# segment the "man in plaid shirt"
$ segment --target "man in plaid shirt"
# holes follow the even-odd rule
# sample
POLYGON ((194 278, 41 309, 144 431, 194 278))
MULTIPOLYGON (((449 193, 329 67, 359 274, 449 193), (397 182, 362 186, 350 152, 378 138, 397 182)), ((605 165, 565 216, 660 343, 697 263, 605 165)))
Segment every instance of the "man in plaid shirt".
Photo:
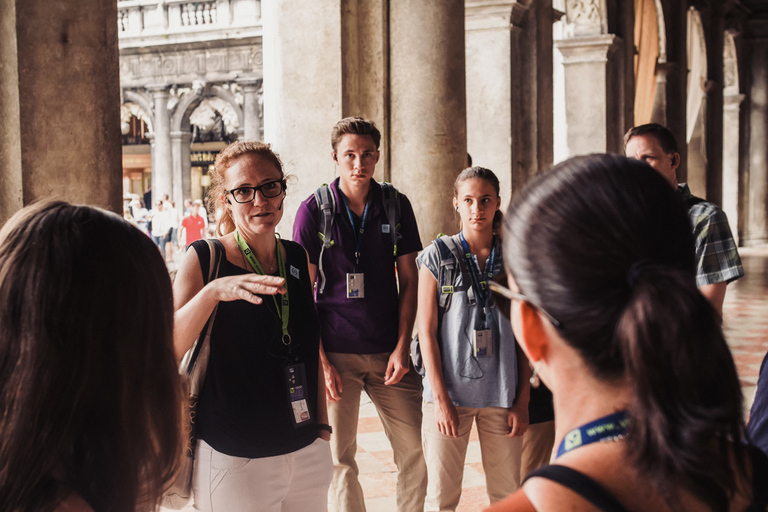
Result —
POLYGON ((725 213, 717 206, 691 194, 689 187, 684 183, 678 184, 676 171, 680 163, 680 157, 674 136, 667 128, 655 123, 651 123, 630 128, 624 138, 626 156, 644 161, 664 176, 677 191, 681 198, 686 203, 694 232, 697 267, 696 279, 700 292, 708 298, 717 311, 722 315, 722 305, 728 283, 742 277, 744 273, 739 255, 725 213))

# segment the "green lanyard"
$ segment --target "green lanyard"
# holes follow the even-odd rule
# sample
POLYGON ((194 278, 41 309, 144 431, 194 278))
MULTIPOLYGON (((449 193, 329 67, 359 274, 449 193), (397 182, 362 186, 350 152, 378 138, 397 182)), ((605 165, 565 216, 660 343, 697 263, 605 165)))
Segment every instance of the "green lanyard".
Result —
MULTIPOLYGON (((276 255, 278 262, 279 275, 284 279, 286 292, 281 295, 281 308, 275 295, 272 296, 276 309, 278 315, 282 322, 282 334, 283 332, 282 342, 286 345, 290 345, 291 339, 288 329, 289 317, 289 304, 288 285, 284 260, 283 259, 279 238, 276 242, 276 255)), ((247 243, 242 238, 236 229, 234 235, 240 250, 255 272, 260 275, 265 275, 264 271, 247 243)))

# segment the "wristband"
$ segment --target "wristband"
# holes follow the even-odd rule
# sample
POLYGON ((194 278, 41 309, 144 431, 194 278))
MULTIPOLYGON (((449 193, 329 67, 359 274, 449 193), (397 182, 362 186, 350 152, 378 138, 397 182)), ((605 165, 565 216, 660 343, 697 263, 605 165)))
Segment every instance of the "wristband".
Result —
POLYGON ((316 427, 317 430, 323 430, 328 432, 332 434, 333 430, 331 426, 327 424, 317 424, 316 427))

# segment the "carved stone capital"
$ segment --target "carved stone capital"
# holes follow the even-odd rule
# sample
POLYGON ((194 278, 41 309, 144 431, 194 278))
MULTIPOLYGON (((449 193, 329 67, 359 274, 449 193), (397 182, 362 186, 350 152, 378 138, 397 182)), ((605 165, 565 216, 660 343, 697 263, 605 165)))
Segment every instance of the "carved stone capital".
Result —
POLYGON ((582 36, 602 34, 607 32, 607 21, 604 12, 603 0, 566 0, 566 37, 578 37, 582 36))
POLYGON ((582 37, 557 41, 555 43, 556 48, 560 51, 563 57, 563 62, 565 65, 577 63, 607 62, 624 41, 614 34, 607 34, 590 37, 582 37))
POLYGON ((261 89, 263 80, 264 79, 256 77, 250 76, 245 76, 243 77, 239 77, 234 80, 242 89, 243 93, 247 94, 250 93, 257 93, 261 89))
POLYGON ((149 84, 145 86, 145 89, 151 93, 154 100, 155 99, 168 98, 169 96, 170 85, 166 83, 156 83, 154 84, 149 84))
POLYGON ((520 27, 524 22, 526 13, 528 12, 531 0, 524 1, 504 0, 465 0, 465 22, 466 30, 496 30, 501 29, 508 30, 512 27, 520 27))

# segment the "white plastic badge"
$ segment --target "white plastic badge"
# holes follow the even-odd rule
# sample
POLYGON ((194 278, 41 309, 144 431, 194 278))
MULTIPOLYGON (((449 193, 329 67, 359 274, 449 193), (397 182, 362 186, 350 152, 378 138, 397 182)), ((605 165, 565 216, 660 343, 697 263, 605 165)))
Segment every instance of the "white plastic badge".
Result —
POLYGON ((474 354, 476 357, 487 356, 491 356, 493 353, 493 335, 492 330, 488 329, 482 330, 474 330, 473 342, 474 354))
POLYGON ((284 367, 288 397, 292 408, 293 414, 292 418, 294 427, 297 427, 309 421, 311 417, 308 405, 306 393, 306 377, 304 363, 300 363, 284 367))
POLYGON ((347 273, 347 298, 364 298, 364 273, 347 273))

